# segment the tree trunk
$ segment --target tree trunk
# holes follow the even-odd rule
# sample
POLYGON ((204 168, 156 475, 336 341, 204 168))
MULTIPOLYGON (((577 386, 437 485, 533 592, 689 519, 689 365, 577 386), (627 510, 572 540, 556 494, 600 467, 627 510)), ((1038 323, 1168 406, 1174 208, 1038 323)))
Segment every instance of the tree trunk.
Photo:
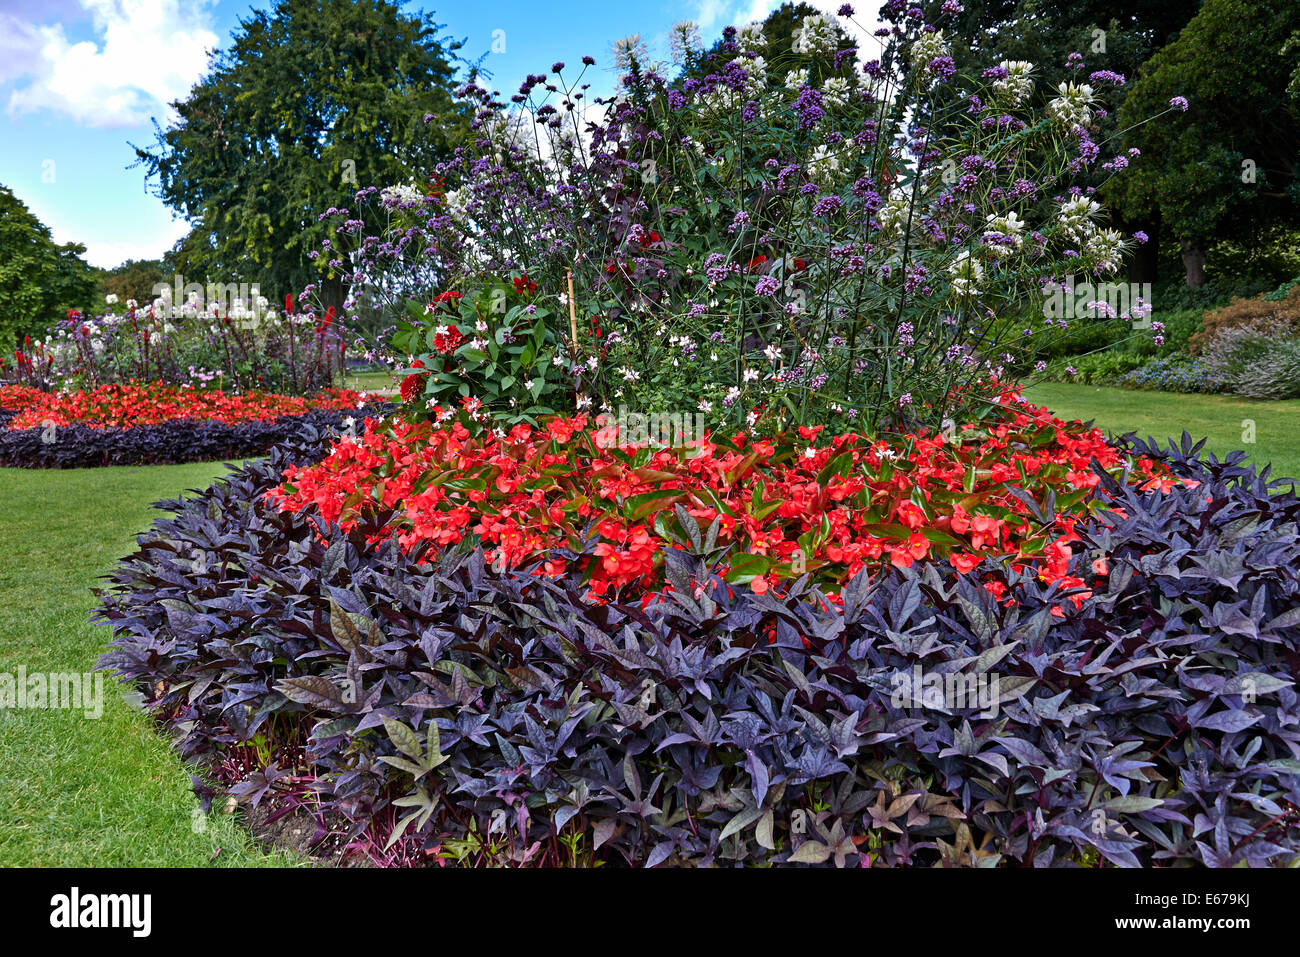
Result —
POLYGON ((1195 240, 1183 237, 1180 241, 1181 256, 1186 272, 1186 283, 1189 288, 1197 289, 1204 286, 1204 267, 1206 259, 1205 249, 1195 240))

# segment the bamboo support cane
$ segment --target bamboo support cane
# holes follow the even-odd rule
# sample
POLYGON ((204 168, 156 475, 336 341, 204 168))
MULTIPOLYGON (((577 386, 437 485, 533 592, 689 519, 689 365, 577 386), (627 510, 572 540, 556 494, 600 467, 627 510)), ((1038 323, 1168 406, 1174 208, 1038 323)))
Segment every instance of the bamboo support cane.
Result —
POLYGON ((578 337, 576 319, 576 308, 574 298, 573 276, 571 270, 566 270, 567 289, 571 337, 574 358, 576 359, 579 353, 578 337))

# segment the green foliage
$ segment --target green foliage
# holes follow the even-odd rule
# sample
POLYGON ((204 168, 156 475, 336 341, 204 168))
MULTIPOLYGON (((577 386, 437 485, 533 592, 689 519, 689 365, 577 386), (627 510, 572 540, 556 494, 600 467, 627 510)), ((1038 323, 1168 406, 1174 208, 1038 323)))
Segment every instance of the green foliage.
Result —
POLYGON ((170 284, 170 273, 165 272, 163 260, 127 260, 117 267, 105 271, 101 284, 100 290, 104 295, 115 294, 123 304, 132 299, 143 305, 155 299, 155 287, 159 284, 170 284))
POLYGON ((35 334, 67 313, 68 309, 88 310, 95 297, 95 271, 80 258, 86 248, 79 244, 55 244, 49 231, 7 187, 0 185, 0 347, 7 353, 23 335, 35 334))
POLYGON ((1284 90, 1295 65, 1279 52, 1300 23, 1300 8, 1293 4, 1262 4, 1247 0, 1207 0, 1177 39, 1155 55, 1131 88, 1120 111, 1121 126, 1134 126, 1125 143, 1141 149, 1142 158, 1109 188, 1108 198, 1128 211, 1157 214, 1182 243, 1201 249, 1216 236, 1249 237, 1264 223, 1281 215, 1294 216, 1296 195, 1295 162, 1300 136, 1294 98, 1284 90), (1171 98, 1186 97, 1190 109, 1151 123, 1142 120, 1169 108, 1171 98))
MULTIPOLYGON (((135 149, 165 202, 195 224, 178 257, 192 270, 223 281, 258 281, 271 296, 297 291, 314 278, 314 256, 329 233, 318 217, 329 208, 347 206, 359 188, 405 182, 412 169, 427 169, 456 143, 465 129, 465 115, 452 101, 454 43, 445 43, 428 15, 409 16, 387 0, 279 0, 269 12, 258 10, 241 22, 229 48, 219 54, 210 73, 176 108, 180 123, 158 134, 155 149, 135 149)), ((341 306, 345 285, 338 269, 328 269, 320 281, 323 304, 341 306)))
POLYGON ((408 318, 400 323, 392 341, 399 351, 418 358, 426 372, 420 403, 460 410, 463 400, 472 397, 482 403, 481 414, 508 426, 523 422, 536 423, 539 418, 565 410, 571 403, 558 357, 562 354, 555 330, 568 318, 535 303, 523 302, 507 282, 486 285, 467 295, 428 305, 414 300, 408 303, 408 318), (445 352, 444 335, 458 335, 466 329, 466 338, 445 352))

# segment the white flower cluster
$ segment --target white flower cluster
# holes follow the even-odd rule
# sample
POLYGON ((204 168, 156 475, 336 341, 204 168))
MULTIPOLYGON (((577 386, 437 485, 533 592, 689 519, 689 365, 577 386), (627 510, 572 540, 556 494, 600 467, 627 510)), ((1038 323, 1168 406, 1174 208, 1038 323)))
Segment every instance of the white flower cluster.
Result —
POLYGON ((796 54, 807 55, 815 55, 834 52, 838 44, 839 36, 839 28, 835 18, 824 14, 814 14, 804 18, 793 39, 792 49, 796 54))
POLYGON ((1092 262, 1095 268, 1104 273, 1110 273, 1118 269, 1124 250, 1124 242, 1119 232, 1113 229, 1095 231, 1088 239, 1083 252, 1084 256, 1092 262))
POLYGON ((942 30, 937 30, 932 33, 924 33, 915 41, 911 49, 911 62, 914 68, 923 68, 935 59, 949 56, 950 48, 942 30))
POLYGON ((852 171, 855 158, 849 148, 852 141, 846 140, 832 146, 823 144, 817 146, 806 163, 806 170, 810 178, 822 188, 832 188, 845 174, 852 171))
POLYGON ((1023 242, 1024 221, 1019 219, 1014 211, 999 216, 991 214, 987 217, 986 230, 983 237, 986 241, 995 240, 999 237, 1006 237, 1001 241, 988 242, 986 247, 989 253, 996 258, 1004 258, 1019 250, 1023 242))
POLYGON ((761 21, 754 21, 739 28, 737 32, 736 43, 739 50, 743 53, 759 53, 767 47, 767 41, 763 31, 763 25, 761 21))
POLYGON ((1095 100, 1091 86, 1087 84, 1076 84, 1066 81, 1059 84, 1057 91, 1059 96, 1050 101, 1047 108, 1049 116, 1055 121, 1068 128, 1087 125, 1092 119, 1091 105, 1095 100))
POLYGON ((992 85, 994 91, 1011 106, 1017 106, 1027 101, 1032 94, 1034 83, 1032 72, 1035 66, 1031 62, 1003 60, 999 65, 1008 72, 1008 76, 994 81, 992 85))
POLYGON ((467 186, 446 192, 444 198, 444 204, 446 211, 451 217, 459 222, 463 223, 467 220, 468 214, 469 192, 467 186))
POLYGON ((380 193, 380 200, 383 205, 389 208, 393 208, 404 204, 419 204, 423 202, 424 197, 414 184, 383 187, 380 193))
POLYGON ((735 90, 728 86, 721 85, 699 98, 699 105, 702 113, 724 114, 733 110, 737 110, 750 100, 759 100, 766 87, 766 63, 760 55, 752 59, 739 59, 731 61, 746 72, 746 80, 742 89, 735 90))
POLYGON ((902 231, 902 227, 907 223, 909 202, 905 196, 899 195, 893 195, 887 200, 877 213, 876 217, 881 227, 880 232, 883 238, 892 238, 902 231))
POLYGON ((1081 195, 1069 199, 1062 203, 1057 215, 1057 221, 1066 235, 1077 241, 1084 241, 1096 230, 1092 218, 1102 210, 1099 204, 1081 195))
MULTIPOLYGON (((829 109, 841 109, 849 104, 855 91, 854 81, 844 77, 832 76, 825 80, 822 91, 823 102, 829 109)), ((852 75, 856 79, 857 73, 852 75)))
POLYGON ((951 284, 954 291, 959 295, 965 296, 976 292, 984 276, 983 266, 971 256, 969 250, 964 250, 949 266, 949 271, 952 276, 951 284))

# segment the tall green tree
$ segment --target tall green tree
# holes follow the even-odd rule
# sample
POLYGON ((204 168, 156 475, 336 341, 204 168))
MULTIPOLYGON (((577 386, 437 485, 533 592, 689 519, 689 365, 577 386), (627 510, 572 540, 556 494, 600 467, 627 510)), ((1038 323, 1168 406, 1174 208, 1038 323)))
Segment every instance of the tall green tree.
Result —
POLYGON ((58 244, 53 241, 50 231, 7 186, 0 185, 0 345, 7 353, 23 335, 38 335, 57 319, 64 318, 70 308, 84 310, 93 306, 96 293, 96 271, 82 259, 87 247, 77 243, 58 244))
POLYGON ((1225 238, 1248 242, 1282 218, 1294 222, 1300 207, 1297 165, 1300 160, 1300 116, 1296 89, 1287 89, 1296 68, 1296 48, 1287 43, 1300 26, 1300 4, 1267 4, 1246 0, 1206 0, 1196 16, 1171 44, 1152 57, 1131 89, 1120 112, 1121 123, 1132 124, 1167 108, 1172 97, 1186 98, 1188 111, 1135 127, 1127 139, 1144 153, 1140 162, 1114 185, 1115 198, 1127 208, 1158 214, 1166 229, 1177 239, 1189 287, 1203 286, 1207 249, 1213 238, 1225 238))
POLYGON ((387 0, 279 0, 273 8, 240 21, 229 48, 217 56, 211 71, 186 100, 173 103, 179 121, 158 135, 154 148, 135 150, 163 200, 191 222, 193 231, 184 243, 184 264, 205 274, 186 281, 258 282, 268 298, 301 290, 308 282, 319 282, 321 300, 328 305, 341 304, 347 289, 336 271, 322 278, 311 255, 331 233, 318 217, 331 207, 351 207, 357 189, 411 182, 449 154, 467 129, 469 118, 452 95, 457 44, 442 39, 440 27, 427 14, 409 15, 387 0))
POLYGON ((105 294, 114 294, 123 302, 134 299, 142 306, 148 304, 154 297, 154 288, 161 283, 170 284, 170 278, 165 278, 164 268, 162 260, 127 260, 118 266, 103 272, 102 289, 105 294))

